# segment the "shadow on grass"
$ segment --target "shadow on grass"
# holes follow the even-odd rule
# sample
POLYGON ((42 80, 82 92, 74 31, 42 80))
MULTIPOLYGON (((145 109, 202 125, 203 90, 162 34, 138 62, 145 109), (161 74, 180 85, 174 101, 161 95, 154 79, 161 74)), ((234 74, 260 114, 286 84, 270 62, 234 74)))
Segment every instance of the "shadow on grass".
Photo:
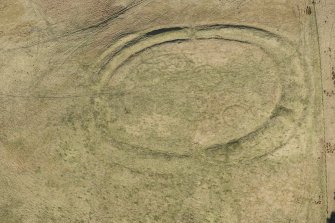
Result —
POLYGON ((335 223, 335 212, 332 212, 330 217, 327 221, 327 223, 335 223))

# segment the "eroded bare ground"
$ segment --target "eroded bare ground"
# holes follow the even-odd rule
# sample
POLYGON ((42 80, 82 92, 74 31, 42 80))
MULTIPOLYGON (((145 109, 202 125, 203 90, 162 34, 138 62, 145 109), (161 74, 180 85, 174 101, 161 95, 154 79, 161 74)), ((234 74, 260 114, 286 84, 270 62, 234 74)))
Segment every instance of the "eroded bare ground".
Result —
POLYGON ((193 1, 98 1, 0 0, 1 85, 0 148, 0 222, 171 222, 192 223, 199 222, 242 223, 246 222, 307 223, 325 222, 327 205, 324 142, 324 131, 323 100, 317 25, 315 7, 316 2, 308 1, 261 0, 193 1))

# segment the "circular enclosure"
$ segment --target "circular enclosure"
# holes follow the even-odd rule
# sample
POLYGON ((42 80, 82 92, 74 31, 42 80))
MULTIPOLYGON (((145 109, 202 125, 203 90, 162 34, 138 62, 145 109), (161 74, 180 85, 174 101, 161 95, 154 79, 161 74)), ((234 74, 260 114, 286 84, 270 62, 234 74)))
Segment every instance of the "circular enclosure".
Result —
POLYGON ((282 146, 289 138, 305 106, 304 103, 306 96, 304 73, 300 65, 297 53, 287 41, 267 31, 241 26, 216 25, 191 28, 172 28, 148 31, 123 39, 103 55, 101 61, 109 60, 103 66, 97 88, 101 91, 107 90, 113 92, 110 97, 103 97, 104 105, 114 120, 109 126, 109 136, 113 145, 131 152, 168 156, 190 156, 201 153, 214 158, 228 162, 249 159, 263 155, 282 146))

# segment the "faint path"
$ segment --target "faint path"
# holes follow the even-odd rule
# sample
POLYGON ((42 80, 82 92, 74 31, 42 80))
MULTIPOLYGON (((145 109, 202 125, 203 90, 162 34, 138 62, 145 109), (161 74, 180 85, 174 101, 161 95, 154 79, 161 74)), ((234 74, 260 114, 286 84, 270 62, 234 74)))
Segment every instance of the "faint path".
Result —
POLYGON ((335 34, 334 30, 335 22, 335 1, 331 0, 315 0, 315 7, 317 15, 320 43, 321 62, 322 70, 322 75, 324 95, 323 94, 325 123, 325 131, 324 146, 326 154, 327 166, 327 174, 328 186, 327 190, 328 198, 328 208, 329 216, 332 211, 335 211, 335 140, 335 34))

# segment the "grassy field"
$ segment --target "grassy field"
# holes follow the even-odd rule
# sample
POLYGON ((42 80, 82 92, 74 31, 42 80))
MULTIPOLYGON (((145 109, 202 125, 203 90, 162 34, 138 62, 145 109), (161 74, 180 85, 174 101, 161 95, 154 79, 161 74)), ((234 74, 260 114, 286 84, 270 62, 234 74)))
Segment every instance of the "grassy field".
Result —
MULTIPOLYGON (((88 0, 60 1, 38 0, 30 1, 18 0, 12 1, 0 0, 0 112, 0 222, 35 223, 106 223, 176 223, 307 223, 326 222, 327 197, 324 144, 325 140, 324 107, 320 57, 319 37, 314 5, 305 1, 288 2, 283 0, 171 1, 100 1, 88 0)), ((332 144, 326 144, 329 152, 332 144)))

